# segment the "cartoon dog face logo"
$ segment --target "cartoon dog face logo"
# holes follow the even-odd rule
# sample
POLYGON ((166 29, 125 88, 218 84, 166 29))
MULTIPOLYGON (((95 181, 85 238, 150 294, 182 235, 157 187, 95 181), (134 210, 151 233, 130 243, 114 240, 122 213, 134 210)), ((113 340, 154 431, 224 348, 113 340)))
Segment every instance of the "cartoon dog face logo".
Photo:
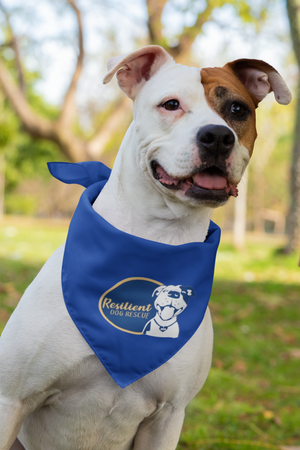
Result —
POLYGON ((179 336, 179 326, 177 320, 177 316, 182 313, 187 306, 191 296, 195 297, 195 292, 193 288, 189 286, 176 286, 170 285, 168 286, 160 286, 153 291, 152 297, 156 297, 154 302, 154 306, 157 311, 155 317, 150 320, 144 327, 143 334, 158 337, 171 337, 175 338, 179 336))

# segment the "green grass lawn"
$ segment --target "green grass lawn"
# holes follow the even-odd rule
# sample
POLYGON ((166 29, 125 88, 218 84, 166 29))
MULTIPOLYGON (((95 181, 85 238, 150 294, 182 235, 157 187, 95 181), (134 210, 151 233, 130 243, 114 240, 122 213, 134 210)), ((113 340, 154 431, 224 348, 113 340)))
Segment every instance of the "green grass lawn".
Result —
MULTIPOLYGON (((300 286, 300 269, 298 265, 298 255, 283 256, 276 252, 281 243, 273 238, 251 239, 243 252, 236 251, 226 236, 220 246, 217 260, 215 280, 210 305, 213 317, 215 336, 213 363, 207 382, 201 392, 188 406, 178 450, 219 449, 249 450, 255 448, 274 448, 282 446, 300 446, 300 321, 299 308, 300 286)), ((25 221, 7 218, 0 225, 0 332, 2 330, 25 288, 35 276, 47 258, 65 239, 67 228, 65 223, 25 221)))

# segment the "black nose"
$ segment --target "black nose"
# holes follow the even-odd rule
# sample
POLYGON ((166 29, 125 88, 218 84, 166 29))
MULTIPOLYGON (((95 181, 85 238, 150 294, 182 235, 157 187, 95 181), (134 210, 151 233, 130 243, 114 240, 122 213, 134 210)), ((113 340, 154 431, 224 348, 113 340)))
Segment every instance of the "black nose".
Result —
POLYGON ((229 155, 233 148, 235 142, 235 138, 233 133, 228 127, 220 125, 206 125, 198 131, 196 138, 199 149, 203 151, 207 151, 215 155, 229 156, 229 155))

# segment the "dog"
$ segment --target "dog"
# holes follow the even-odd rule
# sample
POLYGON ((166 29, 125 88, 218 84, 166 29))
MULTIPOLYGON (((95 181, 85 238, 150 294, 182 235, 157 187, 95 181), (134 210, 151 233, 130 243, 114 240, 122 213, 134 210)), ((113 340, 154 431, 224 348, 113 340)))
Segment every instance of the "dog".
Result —
MULTIPOLYGON (((256 137, 255 109, 271 90, 280 104, 288 104, 291 100, 291 94, 284 81, 275 69, 263 61, 242 59, 231 62, 220 68, 197 68, 176 64, 166 51, 158 46, 147 46, 129 54, 108 59, 108 72, 104 79, 106 84, 116 75, 120 87, 133 101, 133 121, 124 138, 108 181, 93 205, 94 210, 113 226, 125 232, 145 239, 175 246, 192 242, 205 242, 212 210, 228 201, 229 197, 237 195, 237 186, 250 159, 256 137)), ((174 450, 179 440, 186 405, 199 392, 207 377, 211 363, 213 336, 211 317, 208 307, 201 325, 189 341, 169 360, 158 368, 123 389, 115 383, 71 320, 64 303, 61 284, 61 271, 64 246, 61 246, 50 258, 24 294, 8 323, 0 339, 0 450, 23 447, 28 450, 174 450)))
POLYGON ((161 337, 168 337, 177 338, 179 335, 179 326, 177 320, 177 316, 183 312, 187 306, 191 296, 195 297, 195 293, 193 288, 189 286, 188 287, 182 286, 160 286, 154 290, 152 296, 156 297, 154 304, 154 306, 157 311, 155 317, 149 320, 144 327, 143 333, 147 335, 161 337))

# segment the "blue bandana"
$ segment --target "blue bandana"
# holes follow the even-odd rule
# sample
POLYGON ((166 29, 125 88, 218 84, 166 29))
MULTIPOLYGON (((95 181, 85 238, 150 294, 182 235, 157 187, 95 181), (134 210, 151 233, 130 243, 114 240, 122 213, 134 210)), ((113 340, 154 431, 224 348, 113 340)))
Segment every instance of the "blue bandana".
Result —
POLYGON ((62 271, 62 286, 65 304, 72 319, 80 332, 117 384, 123 388, 162 365, 181 349, 197 330, 203 319, 211 293, 216 253, 220 238, 220 228, 211 221, 205 243, 195 242, 176 246, 159 243, 130 235, 115 228, 94 211, 92 205, 109 178, 110 170, 100 162, 85 162, 76 164, 68 163, 49 163, 48 167, 52 175, 63 182, 81 184, 87 188, 82 195, 70 225, 65 248, 62 271))

